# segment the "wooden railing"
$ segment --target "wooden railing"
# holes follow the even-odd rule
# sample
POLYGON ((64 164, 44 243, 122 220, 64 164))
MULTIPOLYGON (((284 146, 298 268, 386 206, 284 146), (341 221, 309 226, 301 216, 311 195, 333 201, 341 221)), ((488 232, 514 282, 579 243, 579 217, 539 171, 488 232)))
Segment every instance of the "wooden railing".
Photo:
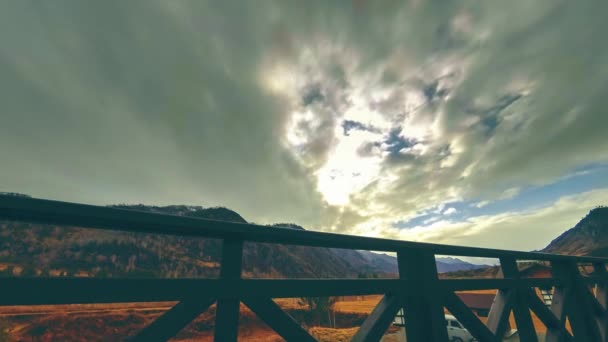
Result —
POLYGON ((379 341, 399 310, 404 309, 406 335, 409 342, 448 341, 443 307, 448 309, 478 341, 502 341, 512 311, 521 341, 538 341, 531 315, 532 310, 547 328, 546 341, 606 341, 608 322, 607 306, 608 301, 606 265, 608 259, 421 243, 268 227, 118 209, 113 208, 0 195, 0 219, 123 231, 223 239, 220 275, 218 279, 129 279, 103 278, 0 278, 0 305, 22 305, 175 301, 179 302, 130 340, 137 341, 164 341, 172 337, 213 304, 217 302, 214 341, 237 341, 239 306, 241 301, 261 319, 287 341, 315 341, 313 337, 276 304, 271 298, 314 297, 380 294, 384 296, 355 334, 352 341, 379 341), (307 246, 395 252, 398 260, 399 279, 241 279, 243 242, 258 242, 307 246), (498 258, 504 277, 497 279, 439 279, 434 255, 498 258), (486 325, 464 304, 454 291, 498 289, 486 325), (552 272, 551 278, 521 278, 517 261, 544 261, 550 264, 552 272), (548 308, 534 292, 535 287, 554 287, 552 305, 548 308), (590 276, 579 272, 579 265, 590 265, 594 271, 590 276), (566 329, 566 318, 571 325, 566 329))

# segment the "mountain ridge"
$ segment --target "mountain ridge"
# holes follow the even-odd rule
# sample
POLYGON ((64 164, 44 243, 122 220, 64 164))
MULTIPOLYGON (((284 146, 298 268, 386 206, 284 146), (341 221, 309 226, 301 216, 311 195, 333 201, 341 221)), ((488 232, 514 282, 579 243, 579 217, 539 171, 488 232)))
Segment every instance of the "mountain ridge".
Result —
POLYGON ((574 226, 558 236, 549 243, 541 252, 574 255, 600 256, 604 257, 608 257, 608 207, 604 206, 599 206, 593 209, 574 226))
MULTIPOLYGON (((219 240, 166 236, 86 229, 77 227, 62 227, 21 222, 0 221, 0 272, 36 275, 119 276, 188 277, 217 276, 220 264, 221 244, 219 240)), ((255 243, 245 243, 243 260, 244 276, 290 278, 294 277, 331 278, 395 276, 397 272, 397 261, 393 256, 365 251, 255 243)), ((242 223, 248 223, 239 213, 224 207, 205 208, 201 206, 182 205, 155 206, 139 204, 116 204, 109 207, 127 210, 133 210, 242 223)), ((439 272, 448 272, 456 269, 461 270, 482 267, 463 262, 454 262, 458 266, 448 265, 439 260, 437 264, 439 272)), ((294 223, 276 223, 268 226, 284 229, 306 230, 294 223)))

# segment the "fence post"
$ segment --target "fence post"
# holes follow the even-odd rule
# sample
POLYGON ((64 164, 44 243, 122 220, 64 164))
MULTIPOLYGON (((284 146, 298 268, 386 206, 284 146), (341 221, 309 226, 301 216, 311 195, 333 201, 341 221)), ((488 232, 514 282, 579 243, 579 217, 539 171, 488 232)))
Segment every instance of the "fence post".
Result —
MULTIPOLYGON (((531 341, 536 342, 538 339, 532 320, 528 303, 527 289, 517 287, 510 290, 513 291, 512 308, 520 338, 523 341, 531 341)), ((512 258, 503 257, 499 259, 504 278, 508 278, 518 280, 520 279, 520 274, 518 269, 516 260, 512 258)))
POLYGON ((603 341, 608 341, 608 274, 606 267, 604 263, 594 263, 593 266, 594 271, 594 275, 601 277, 597 284, 596 293, 596 299, 599 304, 603 310, 603 315, 597 318, 596 319, 601 337, 603 341))
MULTIPOLYGON (((560 288, 556 287, 554 298, 552 305, 552 309, 558 319, 563 319, 567 314, 575 341, 600 341, 600 334, 592 312, 591 300, 595 300, 583 280, 576 263, 569 261, 563 261, 557 262, 555 261, 551 263, 554 276, 558 277, 563 284, 560 288)), ((547 341, 551 341, 558 340, 554 336, 547 335, 547 341)))
POLYGON ((403 305, 407 340, 411 342, 444 342, 448 340, 443 303, 443 294, 439 286, 434 253, 420 250, 399 250, 398 255, 398 264, 400 280, 407 283, 412 292, 401 293, 403 305))
MULTIPOLYGON (((238 328, 240 299, 234 294, 218 299, 214 336, 214 341, 219 342, 237 342, 238 328)), ((243 248, 243 240, 223 239, 222 254, 220 273, 220 279, 226 281, 226 284, 231 283, 229 287, 237 290, 241 277, 242 258, 243 248)))

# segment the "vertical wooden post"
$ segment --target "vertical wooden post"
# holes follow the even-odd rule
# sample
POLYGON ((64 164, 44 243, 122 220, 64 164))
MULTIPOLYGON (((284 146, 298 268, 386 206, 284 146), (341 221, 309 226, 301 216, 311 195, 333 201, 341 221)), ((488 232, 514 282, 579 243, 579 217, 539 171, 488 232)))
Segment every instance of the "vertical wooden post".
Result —
POLYGON ((598 281, 596 291, 596 299, 604 311, 603 315, 596 318, 600 335, 601 335, 602 341, 607 342, 608 340, 608 273, 606 270, 604 263, 594 263, 593 266, 594 271, 594 275, 601 277, 600 281, 598 281))
MULTIPOLYGON (((538 341, 538 339, 532 320, 529 307, 527 303, 528 302, 527 289, 515 288, 509 291, 513 291, 512 306, 519 335, 521 340, 526 342, 530 341, 534 342, 538 341)), ((501 268, 505 278, 520 279, 520 276, 516 260, 512 258, 502 257, 500 260, 501 268)))
MULTIPOLYGON (((570 286, 567 278, 563 277, 560 284, 554 287, 553 295, 552 298, 551 311, 559 322, 561 327, 565 327, 567 305, 570 297, 570 286)), ((560 342, 567 341, 563 331, 559 329, 554 329, 548 326, 545 342, 560 342)), ((556 262, 552 262, 552 272, 555 277, 558 277, 561 273, 555 268, 559 266, 556 262)))
POLYGON ((608 309, 608 273, 606 270, 604 263, 596 263, 592 266, 594 266, 594 274, 603 278, 597 285, 596 296, 597 300, 604 309, 608 309))
POLYGON ((399 275, 401 280, 408 283, 408 287, 412 289, 410 293, 402 293, 407 340, 411 342, 444 342, 448 340, 443 303, 443 295, 439 289, 437 271, 434 255, 429 251, 409 250, 400 250, 398 254, 399 275))
MULTIPOLYGON (((590 299, 591 294, 588 289, 578 270, 576 262, 559 262, 552 262, 552 272, 563 284, 561 288, 556 288, 556 294, 553 298, 552 310, 558 319, 562 319, 566 313, 567 314, 575 341, 599 341, 601 340, 599 331, 593 316, 590 299)), ((548 334, 547 341, 561 341, 558 339, 548 334)))
MULTIPOLYGON (((235 295, 229 296, 218 299, 214 336, 214 341, 219 342, 237 342, 240 299, 235 295)), ((238 283, 241 278, 242 257, 243 249, 243 240, 237 240, 225 239, 223 242, 220 275, 222 280, 238 283)), ((237 289, 237 286, 232 287, 237 289)))

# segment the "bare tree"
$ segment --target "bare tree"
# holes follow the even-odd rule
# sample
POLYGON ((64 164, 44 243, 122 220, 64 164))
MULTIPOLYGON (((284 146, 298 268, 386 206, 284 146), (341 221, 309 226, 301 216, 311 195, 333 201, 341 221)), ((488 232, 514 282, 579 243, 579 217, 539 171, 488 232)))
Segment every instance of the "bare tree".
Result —
POLYGON ((313 317, 313 321, 315 318, 320 326, 321 324, 321 319, 322 315, 327 314, 328 327, 335 327, 335 317, 334 306, 337 301, 337 297, 304 297, 299 299, 298 304, 307 306, 309 311, 313 317))

